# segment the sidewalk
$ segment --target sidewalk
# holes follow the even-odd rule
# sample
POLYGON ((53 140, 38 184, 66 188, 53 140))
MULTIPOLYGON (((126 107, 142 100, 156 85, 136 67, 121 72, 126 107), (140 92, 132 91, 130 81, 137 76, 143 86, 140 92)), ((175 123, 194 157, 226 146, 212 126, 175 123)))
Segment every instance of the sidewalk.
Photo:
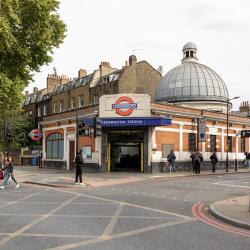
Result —
MULTIPOLYGON (((193 172, 189 172, 185 172, 163 173, 124 173, 118 172, 104 173, 83 173, 83 182, 89 187, 94 187, 94 188, 106 186, 116 185, 149 180, 164 179, 197 176, 193 172)), ((15 166, 15 174, 20 182, 27 183, 31 183, 39 185, 59 187, 70 188, 77 188, 74 184, 75 173, 71 171, 41 168, 28 166, 15 166)), ((200 176, 228 174, 235 174, 234 169, 226 173, 225 170, 219 170, 214 173, 208 171, 201 171, 200 176)), ((237 173, 243 173, 247 172, 250 173, 250 169, 240 169, 237 173)))
POLYGON ((250 194, 246 196, 234 197, 236 198, 234 198, 216 202, 215 203, 210 205, 209 207, 212 214, 219 219, 223 221, 233 225, 239 227, 250 229, 250 194))

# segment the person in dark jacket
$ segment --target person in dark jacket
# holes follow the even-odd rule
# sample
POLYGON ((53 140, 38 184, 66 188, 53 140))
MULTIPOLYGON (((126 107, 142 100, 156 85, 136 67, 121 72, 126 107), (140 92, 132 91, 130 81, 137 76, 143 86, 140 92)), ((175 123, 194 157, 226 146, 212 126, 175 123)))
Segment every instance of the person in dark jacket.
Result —
POLYGON ((0 187, 0 188, 4 189, 8 184, 10 177, 13 180, 16 185, 15 188, 17 188, 21 185, 19 185, 14 177, 13 169, 14 167, 14 161, 13 156, 11 156, 7 153, 4 157, 3 163, 3 167, 2 168, 4 171, 4 175, 3 186, 0 187))
POLYGON ((170 150, 172 151, 168 154, 167 159, 169 163, 170 169, 170 171, 176 172, 176 166, 175 164, 176 156, 174 152, 174 150, 170 150))
POLYGON ((214 174, 216 167, 217 162, 218 164, 218 159, 216 151, 214 151, 210 157, 210 158, 212 165, 212 171, 214 174))
POLYGON ((85 185, 82 181, 82 169, 84 162, 83 163, 82 151, 80 150, 77 154, 75 158, 76 175, 75 178, 75 185, 85 185), (78 177, 80 182, 79 184, 78 182, 78 177))
POLYGON ((203 157, 201 153, 200 154, 199 150, 196 150, 193 156, 195 169, 195 174, 200 174, 200 167, 202 161, 203 163, 203 157))
POLYGON ((190 156, 190 158, 192 162, 192 168, 193 174, 195 172, 195 168, 194 159, 194 153, 196 152, 192 152, 190 156))

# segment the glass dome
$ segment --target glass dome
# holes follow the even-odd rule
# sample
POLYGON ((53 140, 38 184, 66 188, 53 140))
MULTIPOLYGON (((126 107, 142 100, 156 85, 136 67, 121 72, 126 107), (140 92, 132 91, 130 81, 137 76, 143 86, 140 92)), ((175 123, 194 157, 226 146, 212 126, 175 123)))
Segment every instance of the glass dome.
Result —
POLYGON ((174 102, 207 101, 227 102, 228 96, 228 91, 226 85, 222 79, 217 73, 207 66, 199 63, 196 57, 196 53, 197 49, 195 43, 187 43, 183 48, 183 55, 182 64, 174 68, 167 73, 161 80, 155 95, 155 101, 159 102, 160 101, 173 103, 174 102))

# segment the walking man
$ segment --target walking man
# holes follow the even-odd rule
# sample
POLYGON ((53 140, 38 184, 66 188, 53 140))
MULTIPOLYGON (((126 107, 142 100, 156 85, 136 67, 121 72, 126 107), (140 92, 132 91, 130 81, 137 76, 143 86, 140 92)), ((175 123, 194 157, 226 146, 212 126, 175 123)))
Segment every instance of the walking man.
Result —
POLYGON ((82 150, 80 150, 77 154, 75 160, 76 173, 75 180, 75 185, 85 185, 82 181, 82 168, 84 163, 83 161, 82 154, 82 150), (78 183, 78 178, 79 180, 80 183, 78 183))

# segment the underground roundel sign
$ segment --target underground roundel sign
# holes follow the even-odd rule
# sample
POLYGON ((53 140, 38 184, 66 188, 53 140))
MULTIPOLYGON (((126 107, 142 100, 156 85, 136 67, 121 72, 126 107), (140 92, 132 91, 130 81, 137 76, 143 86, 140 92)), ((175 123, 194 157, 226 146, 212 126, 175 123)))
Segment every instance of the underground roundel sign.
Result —
POLYGON ((112 104, 112 109, 116 109, 115 110, 118 115, 125 116, 129 116, 133 111, 133 110, 137 108, 137 103, 134 103, 134 102, 131 98, 126 96, 122 96, 116 100, 115 104, 112 104))
POLYGON ((32 140, 37 141, 39 141, 42 137, 42 131, 41 133, 38 129, 34 129, 29 133, 29 137, 30 136, 32 140))

